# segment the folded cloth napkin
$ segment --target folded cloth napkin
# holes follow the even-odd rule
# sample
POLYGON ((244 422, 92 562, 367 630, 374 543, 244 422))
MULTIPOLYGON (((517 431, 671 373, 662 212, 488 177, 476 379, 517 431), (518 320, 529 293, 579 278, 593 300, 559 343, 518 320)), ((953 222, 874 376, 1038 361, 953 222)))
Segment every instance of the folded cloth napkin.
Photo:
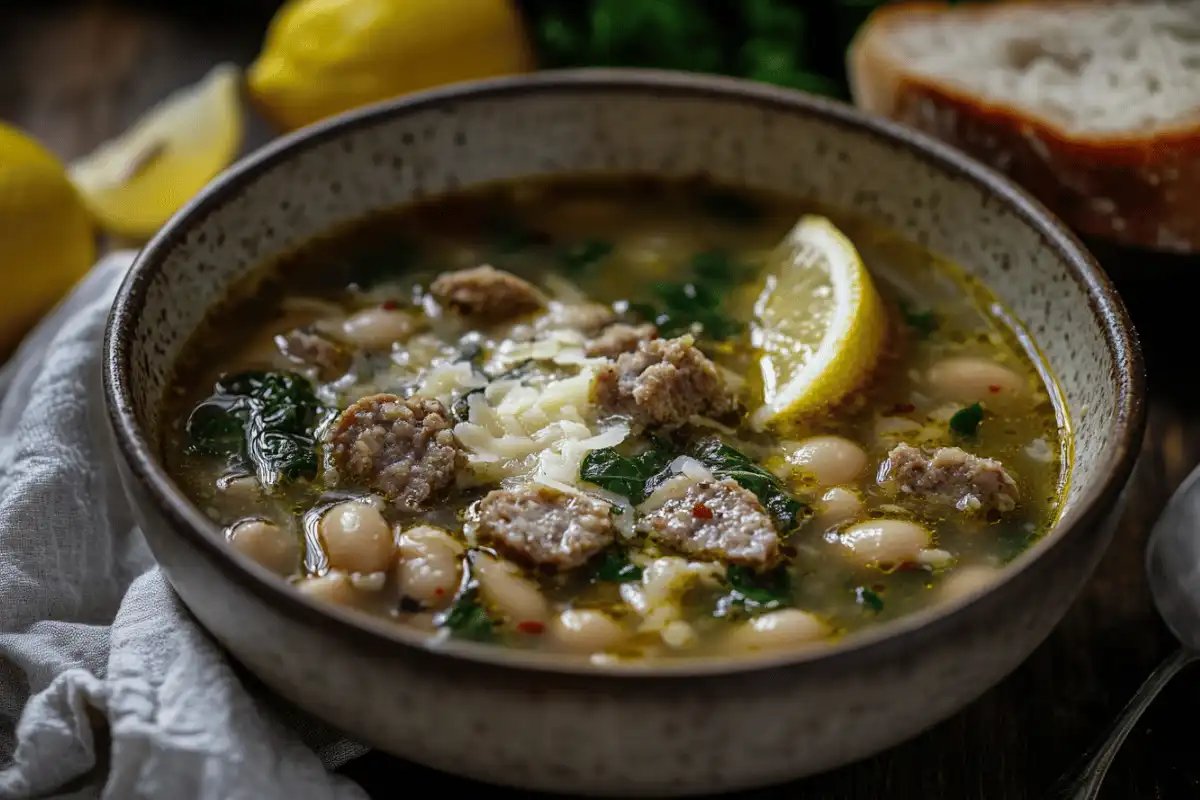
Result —
POLYGON ((251 696, 217 645, 188 615, 152 559, 121 490, 107 436, 101 386, 101 346, 106 317, 118 285, 133 257, 121 252, 102 261, 24 343, 0 374, 0 766, 0 798, 75 797, 233 800, 364 798, 366 794, 349 780, 328 772, 365 751, 269 698, 251 696))

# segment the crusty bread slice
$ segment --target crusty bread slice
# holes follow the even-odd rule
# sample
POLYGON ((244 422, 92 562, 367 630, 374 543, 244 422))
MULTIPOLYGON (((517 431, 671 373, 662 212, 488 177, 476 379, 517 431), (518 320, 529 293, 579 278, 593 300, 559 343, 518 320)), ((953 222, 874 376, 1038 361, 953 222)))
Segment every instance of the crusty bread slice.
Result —
POLYGON ((1086 234, 1130 245, 1179 252, 1200 252, 1200 0, 1029 0, 949 6, 944 3, 900 3, 883 7, 867 20, 852 44, 847 58, 853 97, 859 106, 929 132, 1012 176, 1073 227, 1086 234))

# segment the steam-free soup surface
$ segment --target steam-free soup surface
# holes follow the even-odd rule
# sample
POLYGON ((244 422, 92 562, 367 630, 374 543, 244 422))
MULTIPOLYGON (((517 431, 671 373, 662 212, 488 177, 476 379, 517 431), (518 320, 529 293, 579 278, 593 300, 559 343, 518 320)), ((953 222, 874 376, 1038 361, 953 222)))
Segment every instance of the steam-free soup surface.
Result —
POLYGON ((230 544, 314 597, 443 637, 460 637, 604 660, 735 654, 818 646, 982 587, 1047 529, 1056 515, 1070 441, 1029 345, 994 297, 950 264, 870 223, 829 213, 860 251, 887 311, 887 334, 867 383, 820 412, 766 426, 749 424, 764 395, 760 364, 761 299, 777 267, 770 254, 807 207, 785 198, 731 193, 700 182, 563 180, 495 186, 397 210, 338 232, 272 266, 215 317, 193 344, 167 418, 165 457, 174 476, 199 506, 226 530, 230 544))

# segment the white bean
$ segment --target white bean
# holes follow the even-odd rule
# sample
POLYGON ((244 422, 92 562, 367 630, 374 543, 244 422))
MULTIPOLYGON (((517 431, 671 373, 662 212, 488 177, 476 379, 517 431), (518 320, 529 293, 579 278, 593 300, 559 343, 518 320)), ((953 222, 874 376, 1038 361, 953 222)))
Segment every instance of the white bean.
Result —
POLYGON ((261 494, 261 488, 256 477, 248 475, 233 477, 226 476, 218 479, 217 486, 227 499, 238 502, 250 502, 258 499, 261 494))
POLYGON ((927 529, 913 522, 893 519, 875 519, 852 525, 841 534, 840 541, 852 555, 855 561, 865 565, 876 565, 886 567, 915 562, 922 550, 931 544, 931 534, 927 529))
POLYGON ((416 326, 412 317, 404 311, 375 307, 362 310, 348 317, 342 324, 342 333, 351 342, 365 348, 374 349, 390 347, 394 343, 408 338, 414 331, 416 326))
POLYGON ((269 570, 283 576, 291 575, 298 569, 300 558, 300 548, 297 536, 275 524, 264 520, 248 520, 239 523, 230 530, 227 538, 235 548, 269 570))
POLYGON ((399 560, 394 568, 399 595, 418 601, 425 608, 443 608, 451 602, 461 579, 461 556, 464 548, 445 531, 429 526, 419 526, 403 532, 399 538, 399 560))
POLYGON ((935 363, 928 371, 928 380, 936 392, 943 398, 960 403, 986 402, 998 406, 1010 405, 1024 399, 1028 388, 1024 380, 1012 370, 993 361, 974 357, 951 357, 935 363))
POLYGON ((329 570, 324 576, 304 578, 296 584, 297 589, 302 593, 318 600, 332 604, 353 607, 357 605, 360 599, 360 595, 346 573, 335 570, 329 570))
POLYGON ((864 506, 863 502, 859 494, 853 490, 841 487, 834 487, 825 492, 817 506, 817 513, 810 524, 816 531, 826 531, 835 526, 853 519, 862 514, 864 506))
POLYGON ((815 478, 819 486, 824 487, 850 482, 860 474, 867 465, 867 454, 859 445, 845 438, 837 436, 817 436, 805 440, 797 444, 787 457, 789 464, 815 478))
POLYGON ((393 533, 378 509, 370 503, 357 500, 341 502, 327 510, 322 517, 319 524, 320 537, 331 567, 349 572, 369 573, 385 571, 390 568, 395 549, 393 533))
POLYGON ((584 653, 595 653, 610 650, 625 638, 625 633, 619 624, 608 615, 601 611, 589 609, 567 609, 557 616, 550 625, 550 634, 564 649, 584 653))
POLYGON ((740 625, 730 636, 729 643, 737 650, 769 650, 796 646, 820 640, 828 636, 830 629, 824 622, 811 614, 797 609, 781 609, 754 618, 740 625))
POLYGON ((481 599, 511 624, 516 625, 526 622, 545 622, 549 616, 549 607, 547 601, 536 586, 522 575, 514 565, 500 561, 485 554, 479 554, 473 562, 473 575, 478 580, 481 599))
POLYGON ((1000 571, 990 567, 975 565, 955 569, 948 574, 941 584, 940 594, 943 600, 954 600, 978 592, 997 579, 1000 571))

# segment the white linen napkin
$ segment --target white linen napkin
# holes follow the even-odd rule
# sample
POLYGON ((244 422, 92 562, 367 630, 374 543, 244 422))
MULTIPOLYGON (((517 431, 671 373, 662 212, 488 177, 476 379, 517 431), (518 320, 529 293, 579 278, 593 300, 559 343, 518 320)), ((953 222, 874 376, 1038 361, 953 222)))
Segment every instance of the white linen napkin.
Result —
POLYGON ((104 325, 114 294, 134 255, 118 252, 99 263, 26 340, 0 376, 0 798, 62 797, 111 799, 290 800, 366 797, 352 781, 328 772, 366 751, 294 712, 248 692, 214 641, 189 617, 151 557, 120 488, 107 436, 101 389, 101 353, 104 325))

